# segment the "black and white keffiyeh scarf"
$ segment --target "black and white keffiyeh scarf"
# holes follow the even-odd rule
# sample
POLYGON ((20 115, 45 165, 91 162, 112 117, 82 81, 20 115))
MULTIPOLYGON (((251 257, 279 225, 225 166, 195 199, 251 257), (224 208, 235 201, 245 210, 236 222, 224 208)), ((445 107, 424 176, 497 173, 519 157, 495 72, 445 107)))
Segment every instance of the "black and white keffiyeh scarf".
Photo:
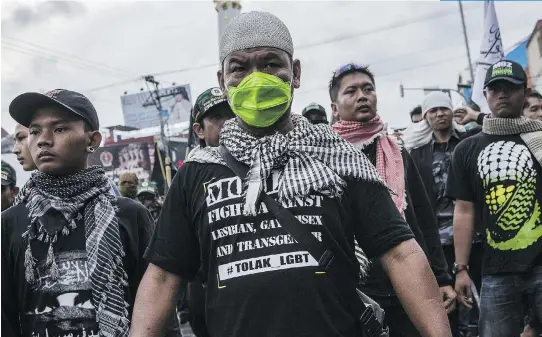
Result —
MULTIPOLYGON (((278 198, 280 202, 289 201, 295 198, 308 196, 312 192, 318 192, 330 197, 340 197, 346 184, 344 178, 353 178, 378 183, 385 185, 375 168, 364 154, 353 146, 345 141, 328 126, 323 124, 313 125, 301 116, 292 114, 291 118, 295 128, 286 134, 277 133, 259 138, 242 129, 234 118, 225 122, 220 134, 220 144, 226 147, 234 158, 250 167, 248 175, 244 181, 247 193, 245 202, 244 213, 248 215, 256 215, 257 209, 257 204, 261 192, 266 189, 266 181, 273 169, 283 168, 279 178, 278 191, 278 198)), ((195 150, 189 157, 189 161, 225 164, 217 148, 206 147, 195 150)))
POLYGON ((518 118, 486 118, 483 123, 482 132, 491 135, 519 135, 525 143, 528 148, 533 154, 538 162, 542 165, 542 121, 528 119, 524 117, 518 118))
POLYGON ((27 242, 27 248, 25 254, 25 278, 30 283, 37 281, 37 260, 32 256, 31 241, 37 240, 50 244, 44 267, 49 268, 50 276, 56 280, 59 276, 59 271, 54 254, 54 245, 59 235, 69 235, 76 227, 76 221, 84 217, 86 251, 92 290, 92 303, 96 309, 96 316, 99 328, 99 336, 108 337, 128 336, 129 324, 128 304, 125 299, 124 287, 128 285, 128 277, 123 267, 122 259, 124 255, 116 212, 116 198, 109 193, 111 187, 103 168, 94 166, 68 176, 53 176, 37 171, 32 175, 19 194, 15 204, 25 203, 28 210, 31 224, 23 235, 27 242), (62 213, 67 225, 55 232, 48 231, 40 222, 40 218, 52 209, 62 213))
MULTIPOLYGON (((306 197, 312 192, 318 192, 331 197, 340 197, 346 184, 344 178, 353 178, 385 185, 375 168, 364 154, 333 131, 328 125, 322 124, 313 125, 300 115, 292 114, 291 118, 295 128, 284 135, 278 132, 271 135, 258 138, 244 130, 239 126, 235 118, 225 122, 220 135, 220 144, 226 147, 234 158, 250 167, 248 174, 243 184, 246 189, 244 215, 256 215, 258 201, 261 192, 266 189, 266 181, 273 169, 284 167, 279 176, 278 193, 279 202, 286 202, 298 197, 306 197)), ((227 166, 217 148, 208 147, 198 148, 191 151, 186 162, 213 163, 227 166)), ((355 254, 360 266, 362 276, 367 270, 369 261, 356 242, 355 254)))

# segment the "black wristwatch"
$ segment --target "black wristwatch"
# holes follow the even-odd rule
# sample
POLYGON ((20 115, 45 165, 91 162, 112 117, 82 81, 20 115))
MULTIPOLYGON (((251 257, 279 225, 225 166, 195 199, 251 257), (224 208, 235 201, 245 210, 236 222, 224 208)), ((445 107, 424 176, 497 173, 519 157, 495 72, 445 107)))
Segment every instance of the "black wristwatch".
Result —
POLYGON ((453 274, 457 274, 462 271, 464 270, 468 271, 469 270, 469 266, 467 265, 454 263, 453 269, 452 270, 453 274))
POLYGON ((481 112, 480 112, 476 120, 476 123, 481 126, 483 125, 483 121, 484 119, 487 115, 481 112))

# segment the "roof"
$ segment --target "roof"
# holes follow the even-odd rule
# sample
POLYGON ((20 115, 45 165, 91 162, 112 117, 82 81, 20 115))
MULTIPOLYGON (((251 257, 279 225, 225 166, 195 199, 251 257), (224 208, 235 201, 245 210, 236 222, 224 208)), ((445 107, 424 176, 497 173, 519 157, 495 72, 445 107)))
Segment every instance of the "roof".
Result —
POLYGON ((110 130, 125 131, 130 131, 139 130, 139 128, 122 125, 115 125, 117 126, 113 126, 105 127, 105 128, 110 130))
POLYGON ((542 34, 542 19, 540 20, 538 20, 534 28, 527 41, 527 43, 526 47, 528 48, 531 41, 535 34, 537 30, 540 31, 541 36, 542 34))
POLYGON ((3 138, 9 135, 9 133, 3 128, 1 128, 1 138, 3 138))

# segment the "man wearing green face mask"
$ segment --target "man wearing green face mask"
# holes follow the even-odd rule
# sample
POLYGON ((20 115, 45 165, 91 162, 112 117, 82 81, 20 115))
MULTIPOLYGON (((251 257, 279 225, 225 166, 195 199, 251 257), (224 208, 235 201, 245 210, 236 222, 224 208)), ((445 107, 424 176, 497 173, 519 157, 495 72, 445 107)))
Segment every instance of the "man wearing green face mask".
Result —
POLYGON ((339 290, 342 285, 334 284, 337 274, 344 275, 344 288, 355 291, 359 270, 367 268, 357 264, 353 246, 354 237, 369 258, 379 257, 409 315, 423 336, 451 336, 445 311, 439 298, 438 287, 424 254, 413 238, 413 234, 393 203, 389 191, 368 159, 324 124, 313 125, 299 115, 291 113, 292 91, 300 86, 301 64, 295 57, 292 39, 286 25, 271 13, 249 12, 232 19, 220 39, 220 59, 222 68, 218 73, 218 80, 236 117, 225 122, 220 134, 220 147, 207 147, 186 161, 177 174, 165 200, 161 216, 146 255, 150 263, 137 294, 131 336, 159 336, 182 279, 192 279, 199 271, 205 278, 207 323, 210 336, 312 336, 361 336, 362 325, 355 309, 349 306, 339 290), (297 217, 298 225, 308 225, 318 243, 300 244, 261 200, 264 192, 297 217), (336 266, 356 266, 349 270, 329 269, 308 251, 321 246, 330 249, 334 239, 345 256, 334 255, 336 266), (240 179, 224 161, 221 150, 226 149, 234 159, 248 166, 248 174, 240 179))

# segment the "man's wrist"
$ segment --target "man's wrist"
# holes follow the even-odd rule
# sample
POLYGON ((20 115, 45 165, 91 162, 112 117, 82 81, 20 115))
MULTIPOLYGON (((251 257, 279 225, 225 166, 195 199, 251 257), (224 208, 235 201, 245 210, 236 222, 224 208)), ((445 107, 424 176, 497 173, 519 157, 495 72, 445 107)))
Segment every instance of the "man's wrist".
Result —
POLYGON ((486 114, 479 112, 476 118, 476 123, 480 125, 483 125, 483 121, 486 116, 486 114))
POLYGON ((467 271, 468 273, 469 266, 465 264, 458 263, 454 263, 453 270, 452 270, 455 275, 456 273, 456 275, 464 271, 467 271))

